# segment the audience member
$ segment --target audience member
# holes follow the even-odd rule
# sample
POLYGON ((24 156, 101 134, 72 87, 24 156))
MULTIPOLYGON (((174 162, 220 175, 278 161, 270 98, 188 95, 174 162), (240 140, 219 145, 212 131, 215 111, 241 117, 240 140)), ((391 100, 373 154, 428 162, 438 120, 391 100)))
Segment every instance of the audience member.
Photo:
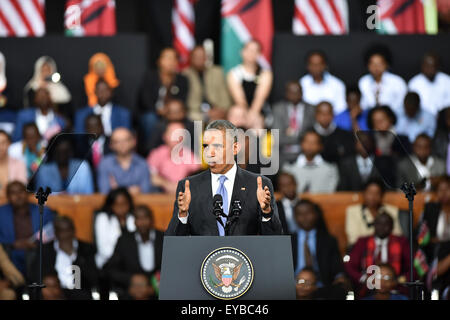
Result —
POLYGON ((192 120, 202 120, 206 123, 213 120, 224 119, 226 114, 227 109, 231 106, 231 99, 227 87, 224 73, 221 67, 214 65, 209 66, 207 63, 207 58, 205 50, 203 46, 197 45, 190 53, 190 62, 189 67, 184 70, 183 74, 187 77, 189 85, 189 89, 187 97, 187 102, 189 117, 192 120))
POLYGON ((23 106, 26 108, 31 106, 39 89, 44 88, 48 90, 51 101, 57 105, 68 104, 71 100, 71 94, 65 85, 60 81, 61 77, 57 70, 56 63, 54 59, 48 56, 42 56, 35 62, 34 69, 34 73, 31 79, 29 80, 24 89, 24 99, 23 106))
POLYGON ((8 83, 6 75, 6 61, 4 56, 2 52, 0 52, 0 130, 6 131, 9 135, 13 134, 17 116, 16 109, 10 102, 11 97, 13 94, 8 83))
POLYGON ((0 110, 5 107, 8 103, 8 99, 9 91, 7 84, 6 69, 6 60, 2 52, 0 52, 0 110))
POLYGON ((42 137, 48 142, 52 137, 66 128, 66 121, 56 112, 53 100, 52 100, 49 89, 42 87, 37 89, 34 95, 34 106, 30 108, 19 111, 17 115, 17 120, 13 136, 13 141, 15 142, 22 139, 23 128, 27 123, 34 122, 37 126, 42 137))
POLYGON ((132 300, 151 300, 155 298, 155 291, 150 282, 149 277, 145 274, 139 273, 135 273, 137 274, 132 275, 128 289, 128 298, 132 300))
POLYGON ((406 156, 410 152, 411 146, 408 137, 400 134, 396 134, 394 128, 397 121, 397 117, 393 111, 387 106, 378 106, 370 109, 368 116, 368 123, 369 129, 375 131, 373 133, 375 140, 375 148, 376 146, 375 154, 378 155, 402 157, 406 156))
POLYGON ((294 212, 297 229, 291 236, 295 275, 306 267, 312 268, 317 278, 317 287, 327 288, 331 288, 335 286, 341 287, 340 297, 345 298, 346 294, 345 290, 346 280, 344 273, 344 269, 341 258, 336 239, 329 234, 323 218, 322 211, 318 205, 308 200, 300 200, 294 208, 294 212))
POLYGON ((349 131, 368 130, 367 121, 368 110, 363 110, 360 103, 361 99, 361 93, 358 87, 349 87, 346 91, 346 95, 347 109, 336 115, 334 120, 338 128, 349 131))
POLYGON ((416 137, 421 133, 425 133, 432 137, 434 135, 436 126, 436 120, 435 116, 420 107, 420 98, 418 94, 414 92, 408 92, 404 99, 404 111, 399 115, 397 124, 396 125, 396 132, 403 135, 408 136, 410 142, 413 143, 416 137))
POLYGON ((293 234, 297 229, 293 210, 296 204, 300 200, 297 196, 297 183, 294 176, 291 174, 286 172, 282 172, 278 175, 277 182, 277 191, 281 194, 281 198, 276 202, 278 208, 278 212, 280 220, 284 234, 293 234))
POLYGON ((139 124, 144 140, 149 139, 152 135, 153 130, 156 124, 165 113, 166 109, 164 107, 166 101, 170 99, 176 99, 181 100, 185 105, 188 92, 188 82, 187 78, 178 72, 178 59, 177 52, 172 47, 167 47, 162 50, 157 61, 157 70, 148 71, 145 75, 139 93, 139 109, 140 117, 139 124))
POLYGON ((432 186, 436 185, 436 178, 445 174, 445 162, 437 157, 431 155, 432 149, 431 151, 432 139, 426 134, 424 133, 417 136, 413 144, 413 154, 409 157, 402 160, 398 163, 397 186, 401 186, 404 182, 414 182, 416 189, 423 189, 426 191, 430 191, 432 186))
MULTIPOLYGON (((26 275, 26 256, 28 252, 36 246, 34 239, 39 229, 39 222, 40 218, 39 209, 36 204, 30 204, 28 200, 28 194, 24 184, 18 181, 14 181, 8 184, 6 192, 8 203, 0 207, 0 242, 9 253, 11 260, 16 268, 24 275, 26 275)), ((53 221, 53 213, 45 206, 43 217, 43 225, 45 226, 53 221)))
POLYGON ((346 216, 345 227, 347 238, 347 243, 351 248, 359 238, 372 235, 374 230, 374 220, 382 213, 386 213, 390 215, 393 220, 393 234, 398 236, 402 235, 402 230, 399 221, 399 210, 397 207, 383 203, 383 198, 385 191, 384 183, 379 180, 375 179, 369 179, 365 185, 362 197, 363 197, 363 203, 349 206, 346 210, 346 216))
POLYGON ((150 152, 147 158, 147 163, 150 168, 152 185, 159 188, 167 193, 175 193, 179 181, 188 176, 192 173, 197 171, 201 168, 200 161, 186 144, 186 140, 190 144, 190 139, 186 136, 185 128, 183 124, 179 122, 172 122, 167 125, 163 138, 165 144, 158 147, 150 152))
POLYGON ((46 141, 42 139, 37 126, 33 121, 24 125, 23 130, 23 139, 14 143, 9 146, 8 152, 10 157, 20 160, 24 162, 26 166, 28 179, 30 179, 36 171, 40 164, 44 156, 45 151, 46 141))
POLYGON ((376 279, 380 285, 380 288, 375 290, 373 294, 367 297, 363 298, 363 300, 408 300, 407 297, 394 291, 395 288, 398 287, 398 281, 395 269, 391 265, 387 263, 383 263, 378 265, 379 269, 379 274, 375 275, 376 279))
POLYGON ((249 127, 255 129, 262 129, 256 126, 261 123, 261 118, 264 118, 262 114, 267 113, 269 109, 267 102, 272 86, 273 76, 272 71, 263 67, 259 64, 258 60, 261 55, 261 44, 256 40, 249 40, 243 47, 241 51, 242 63, 231 69, 227 75, 227 83, 232 98, 235 104, 248 108, 248 114, 247 119, 249 127))
POLYGON ((436 274, 437 278, 435 282, 440 294, 441 300, 450 300, 450 241, 447 241, 440 244, 439 249, 437 255, 438 262, 437 263, 436 274))
POLYGON ((317 283, 317 278, 315 273, 313 269, 309 267, 305 267, 297 274, 296 279, 296 300, 316 300, 316 294, 318 290, 317 283))
POLYGON ((321 154, 325 161, 334 163, 338 163, 342 157, 353 154, 355 153, 354 146, 354 138, 351 133, 337 127, 334 121, 333 105, 325 101, 319 103, 316 107, 314 129, 322 138, 323 148, 321 154))
POLYGON ((6 188, 7 184, 12 181, 17 180, 27 184, 27 175, 26 168, 24 162, 18 159, 12 157, 8 155, 8 150, 11 143, 11 139, 9 135, 4 131, 0 129, 0 195, 4 195, 6 188))
POLYGON ((14 289, 21 287, 25 284, 25 280, 23 275, 20 272, 14 265, 9 258, 2 245, 0 243, 0 300, 14 300, 16 296, 14 289))
POLYGON ((42 300, 48 300, 46 301, 55 300, 66 300, 66 298, 63 291, 57 274, 48 274, 44 277, 43 278, 43 282, 44 286, 41 291, 42 296, 42 300))
POLYGON ((402 111, 404 97, 407 92, 407 86, 404 80, 399 76, 387 71, 391 63, 391 55, 388 49, 383 46, 376 46, 371 48, 370 48, 366 54, 365 60, 369 73, 361 77, 358 84, 362 95, 361 102, 361 107, 364 109, 369 109, 376 106, 383 105, 389 105, 396 114, 398 114, 402 111))
POLYGON ((449 153, 450 147, 450 106, 449 108, 444 109, 440 112, 440 116, 438 118, 438 123, 437 127, 436 132, 433 138, 433 147, 432 145, 433 154, 444 160, 446 163, 446 173, 450 175, 450 151, 449 153))
POLYGON ((346 91, 344 82, 329 72, 327 58, 323 52, 321 51, 314 50, 307 55, 306 60, 306 68, 308 73, 302 77, 299 81, 303 89, 303 98, 305 102, 315 106, 322 101, 329 101, 334 107, 334 112, 338 114, 346 109, 345 94, 346 91))
POLYGON ((302 86, 296 81, 288 81, 285 87, 285 95, 284 99, 273 106, 273 113, 274 119, 272 129, 279 129, 279 149, 281 158, 280 163, 291 162, 297 158, 300 152, 300 145, 299 143, 301 135, 308 129, 312 129, 314 122, 314 116, 315 110, 314 106, 308 104, 303 101, 302 86))
POLYGON ((110 191, 107 196, 104 204, 101 210, 95 214, 93 230, 94 228, 94 239, 96 247, 96 253, 95 258, 97 267, 101 270, 103 266, 112 255, 118 239, 124 233, 131 233, 136 230, 134 217, 132 213, 134 207, 132 198, 126 188, 120 187, 110 191))
POLYGON ((138 273, 144 274, 149 278, 157 271, 161 268, 163 233, 154 229, 154 219, 152 211, 145 206, 137 206, 134 212, 136 231, 132 233, 124 233, 118 240, 113 255, 104 267, 108 273, 112 282, 112 287, 120 292, 124 292, 130 287, 132 276, 138 273))
POLYGON ((391 215, 385 212, 380 212, 374 220, 374 232, 372 235, 359 237, 352 249, 350 253, 350 260, 345 263, 346 270, 351 279, 355 289, 359 297, 364 297, 367 293, 368 286, 367 284, 370 273, 369 267, 383 263, 389 263, 395 271, 394 275, 402 277, 401 282, 407 281, 410 268, 409 253, 409 245, 407 239, 402 236, 396 236, 392 234, 394 224, 394 220, 391 215))
POLYGON ((421 67, 421 73, 418 74, 411 79, 408 84, 409 90, 417 92, 420 97, 422 110, 423 109, 436 116, 440 110, 450 106, 450 76, 442 71, 439 71, 440 65, 440 59, 438 55, 429 51, 423 57, 421 67))
POLYGON ((87 104, 92 107, 98 103, 98 98, 96 93, 98 80, 99 82, 100 78, 108 84, 109 88, 114 89, 118 87, 120 82, 116 77, 115 70, 110 58, 106 54, 102 53, 95 53, 89 60, 89 68, 88 73, 84 77, 84 85, 85 91, 87 98, 87 104))
MULTIPOLYGON (((42 251, 43 257, 43 268, 44 276, 51 275, 57 275, 65 296, 70 300, 87 300, 91 299, 91 290, 97 287, 98 281, 98 272, 96 267, 94 258, 95 250, 93 246, 76 238, 75 233, 75 227, 72 220, 66 216, 59 216, 55 218, 54 224, 55 240, 43 245, 42 251), (77 283, 76 278, 74 282, 74 274, 80 277, 79 288, 75 287, 77 283), (78 266, 74 273, 74 266, 78 266)), ((36 255, 32 265, 32 272, 30 272, 30 278, 36 281, 38 276, 38 256, 36 255)))
POLYGON ((47 156, 47 162, 42 164, 36 174, 35 188, 44 187, 42 188, 50 187, 53 193, 64 192, 70 194, 90 194, 94 192, 94 183, 92 173, 88 163, 83 159, 79 159, 75 158, 75 153, 76 143, 72 134, 63 134, 54 137, 49 144, 51 147, 47 156))
POLYGON ((92 114, 100 115, 102 121, 103 129, 105 135, 109 137, 116 128, 123 127, 131 129, 131 114, 129 110, 112 102, 113 90, 104 79, 100 79, 95 86, 95 94, 97 98, 97 103, 93 106, 87 106, 77 111, 75 115, 75 121, 74 128, 75 132, 82 133, 87 131, 85 125, 86 117, 92 114))
POLYGON ((111 190, 120 186, 127 187, 130 194, 146 193, 153 192, 154 188, 150 181, 150 173, 145 159, 135 153, 134 150, 136 146, 136 139, 132 132, 125 128, 116 128, 111 135, 111 149, 114 153, 105 156, 101 161, 98 168, 98 185, 100 193, 107 193, 111 190))
POLYGON ((305 132, 301 139, 301 148, 302 152, 298 157, 294 164, 285 164, 283 170, 294 175, 298 184, 297 187, 297 193, 309 192, 312 193, 329 193, 335 191, 338 183, 338 171, 336 165, 326 162, 320 154, 323 149, 323 143, 320 135, 314 131, 309 130, 305 132))

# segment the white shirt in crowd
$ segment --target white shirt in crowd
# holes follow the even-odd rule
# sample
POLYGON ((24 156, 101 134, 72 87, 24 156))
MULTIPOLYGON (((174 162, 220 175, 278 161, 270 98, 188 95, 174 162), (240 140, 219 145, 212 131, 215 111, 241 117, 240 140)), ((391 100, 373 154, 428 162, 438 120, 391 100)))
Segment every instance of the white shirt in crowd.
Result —
MULTIPOLYGON (((122 233, 120 225, 118 218, 114 215, 109 216, 106 212, 101 212, 96 215, 94 226, 95 232, 95 238, 97 250, 95 257, 96 265, 100 270, 113 254, 117 241, 122 233)), ((134 232, 136 229, 135 224, 135 220, 133 215, 129 214, 126 219, 126 227, 129 232, 134 232)))
POLYGON ((55 118, 55 113, 51 110, 48 111, 47 115, 43 115, 40 110, 41 109, 37 109, 36 112, 36 124, 41 135, 45 135, 44 134, 49 128, 53 122, 55 118))
POLYGON ((346 100, 346 88, 343 81, 327 72, 325 71, 322 82, 316 83, 311 75, 307 74, 299 80, 303 90, 303 100, 307 103, 315 105, 323 101, 327 101, 332 104, 335 115, 345 111, 347 107, 346 100))
POLYGON ((380 255, 381 261, 379 262, 383 263, 387 263, 388 261, 388 244, 389 238, 387 237, 383 239, 376 237, 375 238, 375 249, 374 256, 377 257, 379 253, 380 255), (381 249, 381 253, 379 252, 381 249))
POLYGON ((78 241, 74 239, 73 242, 73 250, 72 254, 68 254, 64 251, 59 248, 59 243, 56 239, 54 242, 54 248, 56 252, 55 270, 56 270, 62 288, 73 289, 75 285, 73 273, 72 266, 77 257, 78 241))
POLYGON ((101 117, 102 123, 104 131, 105 136, 110 136, 112 132, 111 116, 112 114, 112 104, 113 103, 109 102, 102 107, 99 105, 94 106, 93 110, 94 114, 102 116, 101 117))
POLYGON ((376 83, 376 82, 371 74, 367 74, 361 77, 358 84, 361 92, 361 107, 364 109, 369 109, 373 107, 377 104, 377 99, 379 105, 388 105, 395 113, 400 114, 403 110, 403 101, 407 91, 407 86, 405 81, 399 76, 386 71, 382 75, 380 83, 376 83))
POLYGON ((155 267, 155 259, 154 255, 155 251, 154 246, 154 241, 156 237, 155 231, 151 229, 149 236, 149 241, 143 242, 142 238, 138 232, 135 233, 135 238, 137 242, 138 247, 139 261, 141 266, 144 271, 148 272, 152 271, 155 267))
POLYGON ((289 230, 285 230, 285 232, 294 233, 297 229, 297 227, 294 216, 293 209, 297 202, 297 199, 291 200, 287 198, 283 198, 281 201, 284 210, 287 226, 289 230))
POLYGON ((431 81, 422 73, 418 74, 411 79, 408 84, 409 90, 417 93, 420 97, 421 103, 421 107, 425 110, 436 116, 439 111, 445 108, 450 106, 450 76, 442 72, 438 72, 435 77, 433 81, 431 81))

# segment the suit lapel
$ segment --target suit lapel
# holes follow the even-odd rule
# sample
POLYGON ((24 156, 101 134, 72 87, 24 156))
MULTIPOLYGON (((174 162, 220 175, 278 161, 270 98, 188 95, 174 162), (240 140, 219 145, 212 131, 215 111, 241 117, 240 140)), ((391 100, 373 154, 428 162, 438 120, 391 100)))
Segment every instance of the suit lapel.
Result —
POLYGON ((209 169, 204 172, 202 176, 202 180, 199 185, 200 185, 199 191, 199 197, 201 202, 206 200, 206 212, 202 213, 205 215, 209 228, 213 234, 218 236, 219 234, 216 220, 213 214, 213 205, 212 201, 213 199, 212 188, 212 184, 211 179, 212 179, 210 170, 209 169))

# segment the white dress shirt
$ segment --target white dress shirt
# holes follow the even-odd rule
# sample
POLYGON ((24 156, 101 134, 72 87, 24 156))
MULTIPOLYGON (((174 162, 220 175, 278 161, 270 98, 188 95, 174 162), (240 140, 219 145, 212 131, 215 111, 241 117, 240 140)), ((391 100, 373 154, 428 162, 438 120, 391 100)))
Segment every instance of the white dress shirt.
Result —
MULTIPOLYGON (((96 215, 94 224, 95 234, 95 239, 97 248, 97 252, 95 258, 97 266, 100 270, 103 266, 113 254, 118 239, 122 233, 120 223, 117 217, 114 215, 109 216, 106 212, 101 212, 96 215)), ((129 232, 133 232, 136 230, 134 217, 132 214, 128 214, 126 218, 126 227, 129 232)))
POLYGON ((311 75, 307 74, 299 80, 303 90, 303 100, 307 103, 314 105, 316 105, 320 102, 327 101, 332 104, 334 113, 336 115, 346 110, 347 109, 346 98, 346 90, 344 82, 336 77, 327 72, 324 72, 323 79, 320 83, 316 83, 311 75))
POLYGON ((423 74, 421 73, 415 76, 409 81, 408 86, 410 91, 413 91, 419 94, 421 102, 421 107, 435 116, 441 110, 446 107, 450 106, 450 76, 442 72, 438 72, 432 82, 423 74))
POLYGON ((373 168, 373 163, 371 158, 369 157, 363 158, 360 154, 356 155, 356 161, 358 168, 358 170, 360 174, 363 179, 365 182, 371 173, 373 168))
POLYGON ((112 132, 111 116, 112 114, 112 104, 113 103, 109 102, 102 107, 99 105, 94 106, 93 110, 94 114, 102 116, 101 117, 102 123, 105 135, 110 136, 112 132))
POLYGON ((287 225, 289 230, 284 230, 287 232, 294 233, 297 229, 296 223, 294 217, 293 209, 296 203, 297 203, 297 199, 291 200, 285 197, 284 198, 280 200, 283 206, 287 225))
POLYGON ((380 83, 376 83, 376 82, 371 74, 367 74, 361 77, 358 84, 361 92, 361 107, 364 109, 370 109, 376 105, 376 93, 378 90, 378 105, 388 105, 395 113, 400 114, 403 110, 403 99, 407 92, 407 86, 404 80, 399 76, 386 71, 382 75, 380 83))
POLYGON ((58 275, 59 280, 62 288, 73 289, 75 285, 74 280, 74 276, 72 271, 72 266, 77 257, 78 241, 74 239, 73 242, 73 251, 71 255, 69 255, 64 251, 59 248, 59 243, 56 239, 54 242, 54 248, 56 252, 55 269, 58 275))
POLYGON ((134 234, 138 245, 138 249, 139 261, 141 266, 144 271, 149 272, 153 270, 155 266, 155 258, 154 254, 155 252, 154 245, 154 241, 156 236, 154 230, 151 230, 149 236, 149 240, 144 243, 138 231, 134 234))
POLYGON ((383 263, 387 263, 388 261, 388 244, 389 238, 381 239, 377 237, 375 237, 375 250, 374 255, 376 258, 379 253, 380 248, 381 250, 381 255, 380 253, 381 261, 379 262, 383 263))
POLYGON ((417 170, 419 174, 419 177, 426 179, 425 186, 425 190, 429 191, 431 187, 430 176, 431 178, 431 169, 434 164, 434 160, 432 156, 429 156, 426 163, 424 164, 414 155, 410 157, 417 170))
POLYGON ((53 111, 51 110, 48 111, 47 115, 43 115, 38 107, 36 110, 36 124, 38 128, 41 135, 44 135, 46 131, 47 131, 54 120, 55 119, 55 115, 53 111))

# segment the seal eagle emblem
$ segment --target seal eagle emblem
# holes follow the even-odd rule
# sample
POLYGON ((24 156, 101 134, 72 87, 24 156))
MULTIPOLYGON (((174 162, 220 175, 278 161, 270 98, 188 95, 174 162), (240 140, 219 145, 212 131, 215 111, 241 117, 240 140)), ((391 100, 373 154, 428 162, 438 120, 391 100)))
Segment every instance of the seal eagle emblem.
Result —
POLYGON ((253 267, 249 258, 241 251, 237 249, 229 247, 214 249, 204 260, 201 269, 201 280, 203 285, 207 292, 216 298, 226 300, 236 299, 244 294, 250 287, 253 281, 253 267))

